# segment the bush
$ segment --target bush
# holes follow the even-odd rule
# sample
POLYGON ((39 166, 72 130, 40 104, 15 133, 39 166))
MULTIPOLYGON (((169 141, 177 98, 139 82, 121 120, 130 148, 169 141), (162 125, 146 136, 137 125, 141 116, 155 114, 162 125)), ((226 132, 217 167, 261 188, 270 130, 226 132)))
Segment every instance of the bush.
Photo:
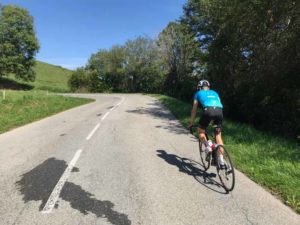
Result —
POLYGON ((85 92, 88 90, 89 82, 89 78, 87 73, 84 69, 80 68, 81 69, 78 69, 74 72, 72 73, 70 78, 68 82, 68 84, 72 92, 85 92))

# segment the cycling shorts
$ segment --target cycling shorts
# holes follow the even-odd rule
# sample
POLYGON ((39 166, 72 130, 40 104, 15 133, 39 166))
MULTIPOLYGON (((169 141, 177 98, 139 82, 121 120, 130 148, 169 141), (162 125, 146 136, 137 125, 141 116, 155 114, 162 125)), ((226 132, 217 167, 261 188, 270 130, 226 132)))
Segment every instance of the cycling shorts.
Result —
POLYGON ((223 114, 222 108, 216 107, 205 107, 204 109, 203 107, 203 112, 201 117, 199 121, 199 127, 204 130, 208 127, 211 121, 213 122, 213 126, 218 128, 222 128, 223 114))

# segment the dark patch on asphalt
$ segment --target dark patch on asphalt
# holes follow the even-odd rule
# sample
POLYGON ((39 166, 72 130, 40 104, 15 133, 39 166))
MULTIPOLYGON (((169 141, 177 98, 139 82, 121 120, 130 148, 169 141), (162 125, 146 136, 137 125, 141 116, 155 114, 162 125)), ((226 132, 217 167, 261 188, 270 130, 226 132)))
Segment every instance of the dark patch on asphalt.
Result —
POLYGON ((106 218, 110 223, 118 225, 130 225, 131 223, 126 214, 123 214, 113 210, 114 204, 109 201, 104 201, 98 200, 90 193, 82 189, 82 187, 78 185, 68 182, 66 182, 61 193, 60 197, 64 200, 70 202, 71 207, 78 210, 87 216, 88 212, 95 214, 97 217, 106 218))
POLYGON ((18 189, 23 196, 23 200, 25 203, 31 201, 41 201, 42 199, 42 204, 40 205, 39 210, 42 210, 54 188, 67 167, 67 165, 65 161, 53 158, 49 158, 49 159, 45 161, 30 171, 22 175, 21 180, 16 182, 18 189))
MULTIPOLYGON (((54 158, 50 158, 30 171, 22 175, 21 179, 15 183, 17 188, 23 196, 22 200, 26 203, 30 201, 43 201, 39 207, 40 212, 44 207, 54 188, 67 167, 67 163, 63 160, 59 160, 54 158)), ((79 210, 82 214, 87 215, 89 212, 95 214, 97 217, 106 218, 110 223, 118 225, 130 225, 131 223, 126 214, 119 213, 113 209, 114 205, 112 202, 104 200, 104 201, 96 199, 94 195, 84 190, 80 186, 70 182, 66 182, 60 195, 61 199, 68 201, 73 209, 79 210)), ((71 172, 79 172, 79 168, 74 167, 71 172)), ((54 207, 58 209, 58 201, 54 207)))
POLYGON ((95 116, 99 116, 98 117, 102 115, 102 113, 100 113, 95 116))
POLYGON ((177 155, 168 153, 164 150, 157 150, 157 155, 171 165, 176 166, 179 170, 179 172, 181 172, 191 176, 201 184, 207 188, 218 193, 223 194, 227 194, 227 191, 224 190, 222 184, 215 178, 217 177, 215 173, 211 173, 201 168, 203 165, 191 159, 181 157, 177 155))
POLYGON ((114 107, 115 106, 111 106, 106 109, 110 109, 114 107))
POLYGON ((70 172, 79 172, 79 168, 77 167, 73 167, 72 171, 70 172))
POLYGON ((61 136, 66 136, 66 134, 64 133, 62 134, 59 135, 61 136))

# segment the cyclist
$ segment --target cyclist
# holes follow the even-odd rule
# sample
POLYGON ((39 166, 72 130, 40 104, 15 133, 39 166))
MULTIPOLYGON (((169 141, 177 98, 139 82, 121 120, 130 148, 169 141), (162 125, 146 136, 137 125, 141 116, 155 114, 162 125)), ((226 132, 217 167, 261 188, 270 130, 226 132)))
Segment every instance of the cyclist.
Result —
MULTIPOLYGON (((200 80, 197 86, 197 91, 194 96, 193 108, 191 114, 190 123, 189 127, 191 128, 193 126, 195 117, 196 117, 198 107, 199 103, 202 107, 203 112, 201 117, 199 121, 199 125, 198 129, 199 139, 205 143, 206 151, 212 151, 212 150, 206 138, 205 132, 207 128, 211 121, 213 121, 214 131, 216 139, 217 144, 223 145, 223 142, 221 134, 223 115, 223 106, 220 99, 218 93, 213 90, 210 90, 210 83, 206 80, 200 80)), ((218 157, 219 162, 222 167, 224 163, 222 152, 218 157)))

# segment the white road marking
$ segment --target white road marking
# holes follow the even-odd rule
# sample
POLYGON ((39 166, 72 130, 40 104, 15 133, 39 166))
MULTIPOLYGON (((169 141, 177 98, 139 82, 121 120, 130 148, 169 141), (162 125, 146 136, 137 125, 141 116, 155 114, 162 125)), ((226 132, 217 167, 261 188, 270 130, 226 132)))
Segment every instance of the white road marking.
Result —
POLYGON ((98 123, 90 133, 87 137, 86 140, 89 140, 93 135, 99 127, 100 125, 100 123, 98 123))
POLYGON ((58 199, 62 189, 70 174, 77 161, 79 158, 82 151, 81 149, 77 151, 60 179, 54 188, 49 198, 42 211, 42 213, 51 213, 58 199))
MULTIPOLYGON (((82 148, 75 153, 75 154, 73 158, 66 169, 58 182, 54 188, 51 194, 42 211, 42 213, 51 213, 58 199, 62 189, 70 174, 72 170, 80 156, 82 152, 82 148)), ((100 123, 98 123, 90 133, 86 139, 87 140, 89 140, 100 126, 100 123)), ((112 108, 109 110, 112 111, 120 105, 120 104, 126 99, 122 97, 122 100, 116 105, 112 108)), ((103 120, 108 116, 110 112, 106 112, 104 116, 100 119, 103 120)))
MULTIPOLYGON (((122 97, 122 100, 116 105, 112 108, 111 108, 109 112, 106 112, 102 118, 100 119, 103 120, 108 116, 110 112, 119 106, 119 105, 126 99, 122 97)), ((93 129, 87 137, 86 140, 90 140, 91 138, 99 127, 100 126, 100 122, 99 125, 98 123, 94 129, 93 129)))
POLYGON ((122 104, 125 99, 123 96, 122 99, 117 105, 118 107, 121 103, 122 104))
POLYGON ((122 97, 122 100, 112 108, 109 110, 111 111, 118 107, 125 99, 126 98, 122 97))
POLYGON ((108 116, 109 112, 104 113, 106 114, 100 119, 103 120, 108 116))

